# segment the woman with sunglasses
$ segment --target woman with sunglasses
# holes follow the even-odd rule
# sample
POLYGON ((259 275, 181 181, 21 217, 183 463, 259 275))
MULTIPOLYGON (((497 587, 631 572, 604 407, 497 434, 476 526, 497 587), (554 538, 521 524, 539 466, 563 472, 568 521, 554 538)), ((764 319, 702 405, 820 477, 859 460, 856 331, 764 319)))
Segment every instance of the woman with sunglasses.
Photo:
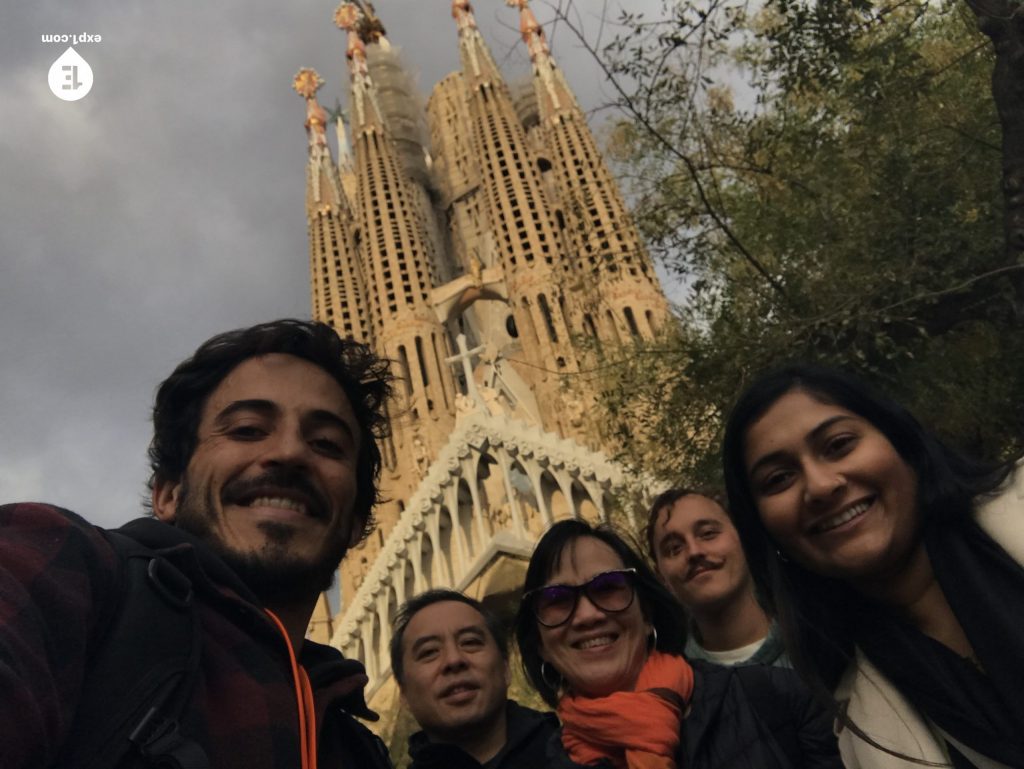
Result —
POLYGON ((981 462, 954 452, 934 437, 906 410, 842 371, 796 364, 761 376, 740 396, 728 420, 722 451, 728 496, 755 581, 769 589, 791 661, 822 699, 834 699, 841 754, 849 769, 912 769, 923 766, 987 769, 1024 766, 1024 476, 1012 463, 981 462))
POLYGON ((514 631, 528 678, 546 702, 556 709, 563 726, 560 735, 549 746, 549 765, 558 769, 595 765, 625 769, 825 769, 842 768, 826 714, 811 699, 791 670, 765 667, 727 668, 697 661, 692 667, 681 655, 685 642, 685 618, 681 607, 639 555, 611 530, 575 520, 557 522, 540 540, 531 558, 514 631))

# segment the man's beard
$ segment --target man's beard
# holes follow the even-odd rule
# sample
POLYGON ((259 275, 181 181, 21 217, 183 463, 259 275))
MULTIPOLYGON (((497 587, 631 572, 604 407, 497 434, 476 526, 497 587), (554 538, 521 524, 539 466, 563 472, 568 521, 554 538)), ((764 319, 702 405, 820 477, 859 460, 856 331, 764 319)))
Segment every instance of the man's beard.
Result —
MULTIPOLYGON (((214 524, 217 518, 217 508, 211 490, 192 490, 186 476, 183 480, 174 520, 176 526, 198 538, 230 568, 265 606, 284 606, 304 603, 332 586, 339 565, 347 550, 348 542, 343 527, 328 535, 321 554, 314 560, 302 559, 289 553, 286 546, 295 535, 295 529, 287 524, 265 521, 257 526, 266 538, 266 543, 256 552, 240 552, 225 544, 216 534, 214 524)), ((279 486, 289 485, 278 481, 279 486)), ((265 477, 264 482, 272 480, 265 477)))

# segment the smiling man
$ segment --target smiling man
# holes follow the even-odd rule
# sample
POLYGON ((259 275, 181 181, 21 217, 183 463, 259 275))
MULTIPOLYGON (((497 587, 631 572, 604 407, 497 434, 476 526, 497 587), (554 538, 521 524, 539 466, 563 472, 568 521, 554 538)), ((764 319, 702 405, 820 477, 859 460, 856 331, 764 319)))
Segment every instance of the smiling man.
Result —
POLYGON ((788 667, 789 663, 774 624, 758 601, 737 530, 722 505, 713 496, 686 489, 670 489, 656 498, 649 511, 646 533, 648 548, 662 580, 690 613, 692 624, 684 655, 691 659, 703 659, 723 665, 764 664, 788 667))
POLYGON ((152 517, 139 519, 109 533, 67 511, 38 503, 0 506, 0 735, 5 767, 145 767, 294 769, 391 766, 381 743, 351 716, 375 719, 362 698, 366 677, 361 664, 303 638, 318 595, 329 586, 344 554, 371 529, 381 458, 376 439, 386 430, 384 411, 390 380, 386 362, 322 324, 285 320, 221 334, 206 342, 159 387, 154 408, 154 435, 150 448, 152 517))
POLYGON ((410 769, 535 769, 546 765, 546 743, 559 727, 554 714, 532 711, 508 699, 509 673, 507 636, 499 621, 477 601, 455 591, 438 589, 414 597, 399 609, 390 649, 392 671, 400 688, 402 699, 423 730, 409 738, 410 769))

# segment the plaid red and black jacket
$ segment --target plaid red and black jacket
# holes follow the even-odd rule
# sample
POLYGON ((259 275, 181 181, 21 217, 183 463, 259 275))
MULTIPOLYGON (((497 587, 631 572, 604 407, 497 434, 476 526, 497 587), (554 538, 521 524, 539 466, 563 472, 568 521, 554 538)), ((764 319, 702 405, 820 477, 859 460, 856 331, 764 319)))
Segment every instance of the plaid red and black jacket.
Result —
MULTIPOLYGON (((124 564, 102 530, 69 511, 42 504, 0 505, 0 765, 7 769, 37 769, 52 766, 76 717, 84 679, 99 633, 114 611, 124 564)), ((218 769, 295 769, 300 761, 298 711, 287 649, 284 640, 245 586, 215 555, 188 534, 154 519, 142 518, 118 530, 168 559, 192 581, 202 632, 200 671, 189 703, 180 719, 182 733, 205 749, 211 767, 218 769)), ((376 739, 353 716, 376 719, 364 702, 365 671, 358 661, 344 659, 336 649, 305 641, 299 658, 311 681, 318 718, 318 769, 390 769, 390 762, 376 739)))

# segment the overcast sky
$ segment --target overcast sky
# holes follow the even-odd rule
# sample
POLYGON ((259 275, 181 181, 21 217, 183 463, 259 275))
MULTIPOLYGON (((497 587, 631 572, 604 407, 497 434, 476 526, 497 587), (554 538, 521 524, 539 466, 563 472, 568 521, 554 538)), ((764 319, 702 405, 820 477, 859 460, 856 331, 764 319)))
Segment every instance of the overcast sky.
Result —
MULTIPOLYGON (((187 2, 43 1, 6 6, 0 25, 0 356, 0 501, 39 500, 66 506, 103 525, 116 525, 138 515, 144 492, 151 400, 157 384, 205 339, 220 331, 287 316, 309 317, 308 257, 304 210, 305 106, 289 85, 300 66, 314 66, 327 82, 319 96, 327 107, 347 98, 343 35, 332 23, 334 0, 187 2), (46 73, 68 45, 40 40, 50 34, 101 35, 101 42, 80 42, 75 49, 92 67, 95 84, 81 101, 62 102, 49 91, 46 73)), ((423 93, 458 64, 456 32, 448 0, 378 0, 377 7, 393 44, 401 47, 423 93)), ((475 0, 476 16, 497 60, 510 77, 526 75, 529 65, 516 31, 518 14, 501 0, 475 0)), ((586 109, 603 104, 601 74, 566 31, 549 28, 556 56, 586 109)), ((594 33, 604 0, 575 0, 594 33)), ((537 15, 544 23, 553 14, 535 1, 537 15)), ((633 9, 657 0, 631 1, 633 9)))

